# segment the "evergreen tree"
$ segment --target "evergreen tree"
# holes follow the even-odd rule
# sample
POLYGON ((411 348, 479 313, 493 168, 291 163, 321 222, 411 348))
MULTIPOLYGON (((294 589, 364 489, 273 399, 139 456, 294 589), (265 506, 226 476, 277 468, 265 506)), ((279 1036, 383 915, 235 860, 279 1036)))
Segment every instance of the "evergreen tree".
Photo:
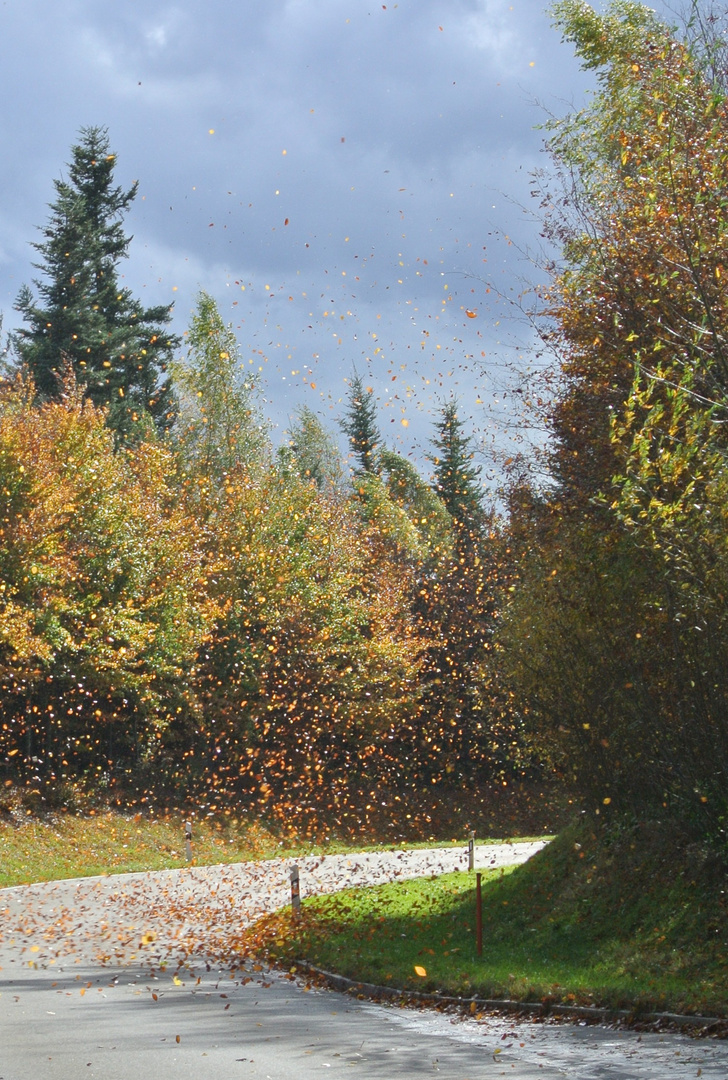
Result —
POLYGON ((473 465, 473 452, 470 438, 464 434, 464 426, 457 413, 457 401, 445 403, 436 424, 436 434, 432 441, 437 453, 429 455, 429 460, 435 465, 433 486, 452 518, 456 531, 458 547, 474 541, 483 528, 484 516, 481 499, 482 494, 478 479, 482 469, 473 465))
POLYGON ((421 677, 422 696, 419 723, 412 728, 411 760, 419 762, 420 777, 428 782, 486 782, 512 771, 507 759, 513 734, 508 717, 503 721, 497 710, 489 673, 489 657, 499 595, 503 589, 498 568, 499 548, 495 515, 484 508, 478 480, 480 469, 473 465, 471 442, 457 413, 457 401, 442 405, 433 440, 435 452, 428 456, 435 468, 429 495, 447 521, 450 536, 446 538, 440 525, 430 562, 419 576, 415 606, 429 642, 421 677))
POLYGON ((371 390, 366 387, 359 375, 355 372, 350 383, 346 416, 340 422, 343 431, 348 435, 355 458, 355 474, 379 473, 377 451, 383 442, 377 425, 376 416, 376 408, 371 390))
POLYGON ((110 152, 108 134, 102 127, 81 128, 79 143, 73 147, 67 178, 54 181, 56 193, 48 223, 42 228, 43 241, 33 245, 42 258, 35 265, 45 276, 34 282, 38 298, 27 284, 21 288, 15 304, 26 325, 13 335, 17 354, 32 376, 41 399, 57 396, 62 366, 69 363, 86 394, 97 406, 109 407, 109 423, 122 439, 134 438, 153 422, 159 430, 169 425, 175 409, 170 380, 163 376, 178 339, 167 331, 172 305, 144 308, 118 280, 117 265, 126 256, 131 238, 123 234, 122 219, 137 193, 136 181, 127 191, 113 184, 116 156, 110 152))

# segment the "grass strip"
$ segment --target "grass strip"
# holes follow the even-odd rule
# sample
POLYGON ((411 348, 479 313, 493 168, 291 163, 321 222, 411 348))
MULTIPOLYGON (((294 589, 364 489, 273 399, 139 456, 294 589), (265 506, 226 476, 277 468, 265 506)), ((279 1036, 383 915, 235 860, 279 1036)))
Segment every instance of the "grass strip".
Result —
MULTIPOLYGON (((131 816, 113 812, 100 812, 93 814, 62 814, 0 822, 0 887, 103 874, 178 868, 188 865, 185 851, 184 816, 171 814, 157 817, 141 813, 131 816)), ((193 862, 200 866, 280 857, 356 852, 370 850, 392 849, 392 844, 359 845, 354 841, 325 840, 319 843, 281 838, 260 823, 223 817, 193 820, 193 862)), ((426 842, 397 845, 397 850, 441 846, 466 848, 464 839, 446 842, 426 842)))
MULTIPOLYGON (((126 816, 116 813, 100 813, 92 816, 70 815, 29 819, 21 824, 3 822, 0 826, 0 887, 104 874, 167 869, 188 865, 185 853, 184 822, 180 816, 151 818, 144 815, 126 816)), ((253 826, 243 830, 218 827, 215 822, 195 822, 193 836, 193 862, 200 864, 230 862, 253 858, 264 858, 277 853, 275 838, 261 828, 253 826)))
POLYGON ((299 959, 362 982, 454 995, 569 1004, 631 1010, 728 1015, 728 923, 725 899, 725 872, 709 860, 664 842, 665 837, 633 842, 629 836, 607 842, 586 828, 571 829, 521 867, 483 873, 484 945, 482 958, 475 949, 475 875, 459 873, 356 890, 305 900, 300 921, 285 910, 258 922, 251 937, 253 950, 287 966, 299 959))

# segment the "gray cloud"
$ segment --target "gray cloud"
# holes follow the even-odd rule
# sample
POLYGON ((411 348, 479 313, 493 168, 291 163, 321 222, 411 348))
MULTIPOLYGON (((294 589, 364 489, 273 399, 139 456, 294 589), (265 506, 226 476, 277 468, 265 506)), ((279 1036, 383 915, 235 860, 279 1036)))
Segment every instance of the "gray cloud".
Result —
POLYGON ((269 415, 281 428, 297 402, 317 406, 330 418, 338 414, 352 364, 369 377, 381 403, 383 428, 420 459, 437 399, 456 392, 487 441, 513 411, 503 395, 504 366, 512 360, 527 366, 533 341, 498 295, 516 296, 534 272, 523 252, 538 241, 538 228, 529 211, 529 173, 542 162, 539 100, 558 112, 588 84, 535 0, 400 0, 398 4, 350 0, 252 0, 108 5, 97 1, 10 0, 0 8, 0 33, 5 46, 2 79, 6 108, 0 123, 5 153, 0 169, 4 198, 0 214, 0 305, 7 328, 14 325, 13 301, 20 285, 33 277, 31 247, 80 126, 108 125, 121 184, 138 177, 141 191, 126 224, 135 237, 124 270, 126 283, 148 302, 175 302, 177 329, 184 329, 198 288, 209 290, 236 327, 247 360, 262 369, 269 415), (486 278, 499 287, 486 293, 486 278))

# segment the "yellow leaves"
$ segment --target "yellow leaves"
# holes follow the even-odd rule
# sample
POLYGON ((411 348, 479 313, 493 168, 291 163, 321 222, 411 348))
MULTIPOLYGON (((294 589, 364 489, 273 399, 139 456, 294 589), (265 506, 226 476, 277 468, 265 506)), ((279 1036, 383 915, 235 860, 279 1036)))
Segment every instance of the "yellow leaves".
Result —
POLYGON ((427 976, 427 971, 423 966, 419 965, 414 965, 414 971, 418 976, 423 978, 427 976))

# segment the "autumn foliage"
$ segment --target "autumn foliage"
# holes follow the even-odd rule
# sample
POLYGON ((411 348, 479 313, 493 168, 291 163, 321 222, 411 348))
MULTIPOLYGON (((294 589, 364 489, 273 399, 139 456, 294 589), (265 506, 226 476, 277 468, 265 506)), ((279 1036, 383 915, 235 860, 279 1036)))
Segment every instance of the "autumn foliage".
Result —
POLYGON ((516 776, 520 767, 488 739, 490 690, 484 648, 492 628, 498 582, 488 550, 496 541, 495 525, 472 536, 466 557, 452 516, 441 499, 404 459, 383 450, 375 472, 346 483, 316 418, 303 417, 290 446, 274 452, 258 410, 255 381, 240 374, 239 345, 209 297, 202 295, 190 330, 188 357, 174 369, 181 409, 172 433, 120 446, 104 410, 95 406, 76 383, 70 364, 54 398, 39 400, 27 375, 5 385, 0 400, 0 690, 0 759, 7 783, 22 783, 46 804, 67 802, 81 789, 116 803, 163 798, 212 810, 231 805, 265 815, 282 826, 314 832, 322 824, 353 833, 369 819, 415 813, 430 822, 427 808, 468 782, 516 776))
POLYGON ((211 621, 212 607, 200 585, 203 577, 202 555, 195 543, 191 522, 172 494, 173 461, 168 451, 157 443, 142 444, 134 452, 116 451, 103 412, 82 400, 70 375, 58 399, 35 407, 32 384, 19 382, 4 393, 0 413, 0 672, 3 757, 28 779, 58 782, 90 770, 98 784, 107 783, 111 775, 150 760, 185 696, 184 673, 211 621))
POLYGON ((561 0, 554 10, 557 25, 599 81, 591 105, 547 125, 553 171, 541 184, 544 232, 558 252, 537 316, 554 359, 539 416, 549 430, 540 483, 519 477, 505 494, 507 518, 486 508, 455 401, 444 404, 434 431, 431 480, 382 443, 372 388, 354 373, 342 426, 353 450, 350 470, 317 416, 304 409, 292 423, 288 445, 275 449, 258 409, 256 380, 210 296, 201 295, 187 335, 188 355, 171 366, 178 412, 170 430, 147 425, 134 441, 111 437, 111 412, 81 394, 69 369, 57 392, 37 397, 25 374, 3 388, 0 412, 0 769, 48 799, 81 784, 119 799, 186 798, 212 810, 232 803, 313 833, 322 822, 353 832, 380 815, 427 814, 428 800, 456 801, 464 791, 506 789, 515 779, 556 774, 575 803, 596 817, 641 822, 667 819, 724 854, 728 849, 728 618, 728 434, 728 244, 728 116, 724 86, 698 44, 680 40, 641 4, 620 0, 599 14, 579 0, 561 0))

